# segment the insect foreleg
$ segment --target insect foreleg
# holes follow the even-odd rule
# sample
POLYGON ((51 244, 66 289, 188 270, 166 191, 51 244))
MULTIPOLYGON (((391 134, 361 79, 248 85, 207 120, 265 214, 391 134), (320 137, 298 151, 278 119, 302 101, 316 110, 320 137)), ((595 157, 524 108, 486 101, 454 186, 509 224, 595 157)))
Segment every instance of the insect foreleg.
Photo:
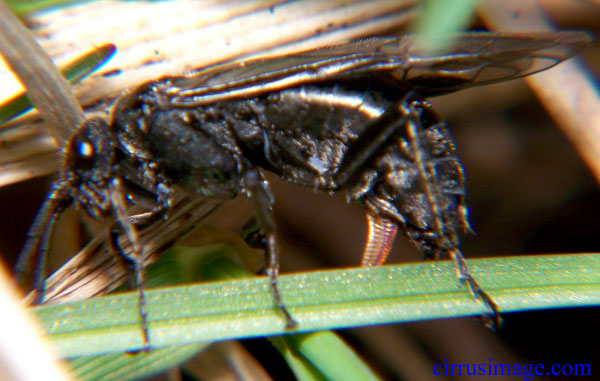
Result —
POLYGON ((272 291, 277 305, 284 315, 287 321, 286 328, 290 329, 294 328, 297 324, 283 303, 278 287, 279 261, 278 249, 275 232, 275 224, 273 218, 272 207, 274 200, 267 181, 258 170, 249 170, 244 176, 244 186, 254 208, 257 221, 266 238, 268 257, 267 276, 269 274, 272 291))
POLYGON ((108 229, 108 236, 109 248, 111 252, 122 266, 128 276, 128 284, 129 290, 135 290, 135 277, 130 276, 135 273, 135 263, 130 259, 130 255, 128 255, 122 247, 119 241, 120 234, 122 234, 121 228, 112 227, 108 229))
MULTIPOLYGON (((131 256, 124 251, 119 242, 119 237, 123 232, 120 227, 111 226, 108 230, 110 249, 113 255, 115 255, 126 271, 128 275, 135 274, 135 262, 131 260, 131 256)), ((165 214, 166 210, 161 206, 154 210, 144 213, 134 215, 127 217, 136 230, 141 230, 160 219, 165 218, 165 214)), ((135 277, 129 276, 129 287, 131 290, 135 289, 135 277)))

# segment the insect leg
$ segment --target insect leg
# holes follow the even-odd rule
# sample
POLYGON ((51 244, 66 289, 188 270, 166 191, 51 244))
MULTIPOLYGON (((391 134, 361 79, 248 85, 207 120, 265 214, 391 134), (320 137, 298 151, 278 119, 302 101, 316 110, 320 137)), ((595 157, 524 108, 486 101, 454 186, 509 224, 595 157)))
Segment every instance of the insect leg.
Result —
POLYGON ((29 273, 31 267, 32 261, 37 253, 39 256, 36 265, 34 275, 34 290, 36 294, 34 304, 40 304, 43 302, 45 290, 45 270, 49 248, 57 219, 61 214, 73 201, 69 193, 69 184, 60 181, 54 184, 54 190, 47 198, 36 216, 32 225, 28 233, 26 242, 19 256, 15 269, 15 276, 17 283, 22 284, 25 274, 29 273))
POLYGON ((258 273, 265 273, 268 262, 268 249, 267 238, 258 223, 254 214, 249 217, 249 218, 243 225, 241 229, 240 236, 244 240, 246 244, 252 248, 261 250, 263 254, 263 261, 259 269, 258 268, 258 273))
MULTIPOLYGON (((109 246, 112 253, 119 261, 128 275, 135 274, 135 264, 125 252, 122 248, 119 242, 119 235, 123 233, 122 229, 113 227, 108 228, 109 246)), ((165 210, 162 206, 146 213, 129 216, 127 217, 136 230, 142 229, 152 223, 164 217, 165 210)), ((130 290, 135 289, 135 277, 129 276, 129 286, 130 290)))
MULTIPOLYGON (((428 205, 432 216, 432 225, 437 237, 437 252, 435 256, 437 258, 446 253, 453 259, 457 270, 457 277, 462 284, 466 284, 473 297, 481 301, 492 314, 484 316, 486 326, 493 328, 498 328, 501 322, 498 308, 496 304, 481 288, 470 274, 462 253, 458 249, 458 232, 448 222, 448 218, 444 211, 444 199, 442 195, 443 190, 436 175, 436 169, 434 164, 427 155, 427 151, 422 149, 424 145, 421 132, 423 128, 417 107, 410 102, 403 106, 410 117, 406 125, 406 133, 414 153, 414 163, 416 164, 428 205)), ((460 216, 462 224, 467 227, 466 218, 466 211, 461 210, 460 216)))
MULTIPOLYGON (((150 348, 150 342, 148 326, 148 320, 144 287, 144 268, 142 250, 137 230, 126 214, 126 203, 122 187, 122 180, 118 178, 112 180, 109 186, 109 196, 119 224, 125 233, 133 250, 129 253, 125 252, 117 242, 112 242, 119 254, 133 264, 133 268, 135 280, 135 284, 138 291, 138 306, 143 335, 143 351, 148 352, 150 348)), ((114 236, 111 232, 111 242, 114 236)))
POLYGON ((265 235, 258 224, 256 217, 253 215, 248 218, 248 219, 243 225, 241 229, 241 237, 250 247, 258 249, 262 249, 266 251, 267 247, 267 243, 265 235))
POLYGON ((448 251, 455 264, 456 268, 457 277, 462 284, 467 286, 473 297, 480 300, 490 311, 490 314, 486 314, 481 317, 485 326, 494 330, 498 330, 502 323, 502 319, 500 315, 499 310, 496 304, 479 285, 470 274, 466 263, 462 254, 458 249, 455 248, 448 251))
POLYGON ((119 242, 119 235, 122 233, 121 229, 112 227, 108 229, 109 244, 109 248, 111 252, 122 266, 126 272, 128 276, 128 286, 130 290, 135 289, 135 277, 130 277, 135 271, 135 264, 126 253, 122 248, 119 242))
POLYGON ((398 107, 390 107, 377 121, 370 125, 366 130, 349 148, 337 172, 334 176, 335 182, 341 186, 345 185, 352 177, 358 174, 368 161, 372 159, 379 149, 386 144, 396 131, 406 123, 406 118, 401 112, 398 107))
POLYGON ((272 207, 274 200, 267 181, 258 170, 249 170, 244 177, 244 183, 247 194, 255 210, 256 218, 259 225, 266 237, 269 261, 267 269, 267 274, 269 275, 272 290, 277 306, 285 316, 287 323, 286 328, 291 329, 295 328, 297 324, 283 303, 279 289, 277 284, 279 271, 279 259, 275 231, 275 225, 272 213, 272 207))

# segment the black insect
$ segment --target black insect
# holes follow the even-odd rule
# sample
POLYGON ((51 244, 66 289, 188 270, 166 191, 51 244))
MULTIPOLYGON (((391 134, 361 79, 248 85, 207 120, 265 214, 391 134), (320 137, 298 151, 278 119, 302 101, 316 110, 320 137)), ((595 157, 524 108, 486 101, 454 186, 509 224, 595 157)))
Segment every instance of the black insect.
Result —
MULTIPOLYGON (((267 241, 268 269, 275 298, 290 327, 296 324, 282 303, 277 287, 278 253, 272 212, 273 198, 263 171, 270 171, 286 180, 324 193, 345 192, 348 201, 365 206, 369 230, 361 264, 370 267, 384 262, 398 228, 428 257, 450 256, 456 263, 459 280, 489 309, 489 324, 499 324, 497 307, 470 275, 459 248, 459 233, 469 231, 463 171, 448 131, 424 97, 525 76, 549 68, 575 54, 590 42, 589 35, 577 31, 547 34, 513 35, 481 33, 464 34, 455 40, 450 54, 431 57, 419 54, 414 37, 379 37, 278 58, 241 62, 206 69, 189 75, 156 79, 124 95, 116 102, 109 121, 94 117, 84 122, 67 144, 63 167, 32 227, 20 261, 20 272, 35 253, 45 257, 57 217, 72 204, 96 219, 109 220, 114 251, 132 268, 140 295, 140 306, 145 344, 149 344, 143 289, 142 247, 136 233, 140 225, 157 218, 167 218, 175 192, 182 191, 201 197, 228 199, 244 194, 252 201, 260 228, 267 241), (129 253, 121 249, 117 237, 123 233, 133 248, 129 253), (129 217, 133 205, 146 212, 135 221, 129 217)), ((43 281, 37 284, 38 296, 43 297, 43 281)))

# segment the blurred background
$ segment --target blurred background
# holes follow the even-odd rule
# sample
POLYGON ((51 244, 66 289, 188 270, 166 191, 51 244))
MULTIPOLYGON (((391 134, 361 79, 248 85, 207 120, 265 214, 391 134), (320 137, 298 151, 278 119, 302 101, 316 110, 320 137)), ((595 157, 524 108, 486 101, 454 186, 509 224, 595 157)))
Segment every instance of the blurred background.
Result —
MULTIPOLYGON (((475 234, 464 236, 462 249, 467 258, 556 253, 600 252, 600 187, 572 144, 561 131, 523 80, 515 80, 430 99, 442 118, 447 122, 466 172, 470 221, 475 234)), ((339 332, 363 357, 383 379, 434 379, 431 369, 434 364, 469 363, 495 363, 592 364, 592 375, 600 372, 600 307, 503 314, 504 325, 499 332, 491 332, 473 318, 451 319, 350 329, 339 332)), ((365 215, 361 208, 346 204, 342 195, 332 197, 313 193, 270 176, 276 199, 275 211, 281 245, 281 269, 282 273, 352 266, 358 266, 366 232, 365 215)), ((47 191, 53 176, 45 176, 0 187, 0 200, 4 218, 0 220, 0 249, 7 265, 12 265, 24 241, 25 234, 47 191)), ((541 6, 558 29, 580 29, 599 34, 600 3, 596 1, 574 1, 541 1, 541 6)), ((288 379, 293 376, 270 343, 263 339, 243 340, 238 351, 251 353, 273 379, 288 379)), ((68 213, 61 221, 60 236, 74 238, 61 240, 63 252, 75 252, 84 229, 68 225, 80 221, 75 213, 68 213)), ((422 255, 399 234, 388 263, 416 262, 422 259, 422 255)), ((231 344, 220 344, 196 358, 187 368, 207 370, 202 364, 215 364, 231 344)), ((578 58, 597 80, 600 70, 600 51, 597 42, 578 58)), ((481 30, 486 28, 485 20, 475 17, 470 27, 481 30)), ((225 367, 220 373, 202 375, 207 379, 227 379, 225 367)), ((384 34, 400 32, 396 27, 384 34)))

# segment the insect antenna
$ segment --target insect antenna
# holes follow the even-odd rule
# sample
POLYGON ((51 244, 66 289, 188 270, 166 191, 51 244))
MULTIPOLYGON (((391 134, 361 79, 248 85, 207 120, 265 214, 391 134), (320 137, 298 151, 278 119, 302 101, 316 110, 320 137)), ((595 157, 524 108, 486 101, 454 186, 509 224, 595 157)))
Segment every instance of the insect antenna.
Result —
POLYGON ((53 185, 53 190, 45 200, 32 225, 28 232, 26 242, 19 256, 15 269, 15 279, 18 284, 23 284, 25 281, 25 276, 31 273, 31 268, 37 253, 37 261, 35 267, 33 284, 35 295, 34 304, 40 304, 44 301, 45 285, 45 277, 47 257, 49 247, 58 217, 63 213, 63 211, 73 203, 73 199, 70 194, 71 183, 62 179, 58 179, 53 185))
POLYGON ((144 352, 149 352, 150 348, 150 340, 148 326, 148 320, 146 302, 146 298, 144 288, 144 280, 143 247, 140 242, 138 231, 126 213, 126 202, 121 178, 115 178, 109 183, 108 190, 108 194, 118 225, 124 232, 132 248, 130 252, 123 250, 117 239, 117 235, 113 233, 109 234, 112 249, 122 258, 132 264, 136 288, 138 291, 138 302, 139 314, 141 318, 141 325, 143 336, 143 348, 144 352))

